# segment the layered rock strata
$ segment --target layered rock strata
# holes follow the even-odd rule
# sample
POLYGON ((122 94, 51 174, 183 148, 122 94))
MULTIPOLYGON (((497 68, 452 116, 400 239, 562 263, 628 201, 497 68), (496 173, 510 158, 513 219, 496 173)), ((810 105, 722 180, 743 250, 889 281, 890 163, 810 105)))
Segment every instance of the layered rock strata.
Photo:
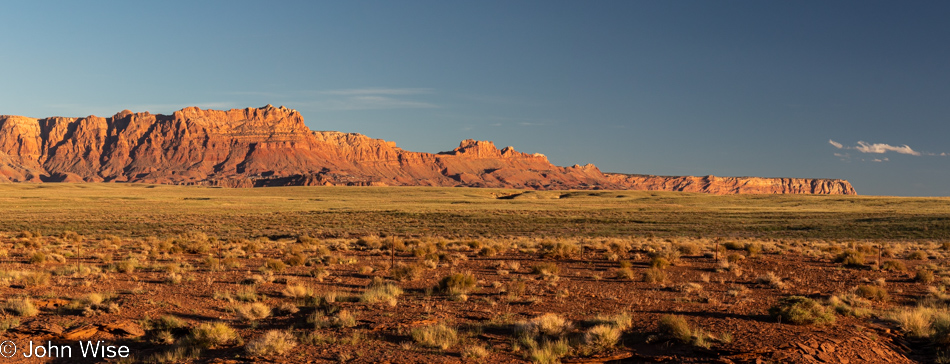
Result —
POLYGON ((391 142, 358 134, 310 130, 296 110, 268 105, 262 108, 233 109, 227 111, 207 110, 191 107, 166 115, 123 111, 109 118, 93 116, 78 118, 55 117, 40 119, 17 116, 0 116, 0 182, 130 182, 172 184, 192 184, 241 187, 303 185, 394 186, 453 186, 537 189, 616 189, 684 191, 720 194, 757 193, 856 194, 848 181, 831 179, 735 177, 671 177, 604 173, 592 165, 561 167, 551 164, 544 155, 520 153, 511 147, 499 149, 490 141, 464 140, 454 150, 435 154, 404 151, 391 142))

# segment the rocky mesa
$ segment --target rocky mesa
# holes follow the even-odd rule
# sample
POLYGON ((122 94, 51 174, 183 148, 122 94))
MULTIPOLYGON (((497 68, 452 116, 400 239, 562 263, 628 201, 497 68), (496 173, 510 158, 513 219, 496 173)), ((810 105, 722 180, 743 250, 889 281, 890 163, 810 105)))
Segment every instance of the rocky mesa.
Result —
POLYGON ((17 116, 0 116, 0 182, 128 182, 246 187, 300 185, 396 186, 454 186, 535 189, 613 189, 683 191, 719 194, 753 193, 762 194, 856 194, 849 181, 834 179, 732 177, 673 177, 603 173, 593 165, 562 167, 551 164, 544 155, 520 153, 509 146, 499 150, 491 141, 464 140, 454 150, 435 154, 405 151, 392 142, 370 138, 360 134, 310 130, 299 113, 291 108, 267 106, 260 108, 234 109, 226 111, 186 108, 167 115, 123 111, 107 118, 92 116, 81 118, 54 117, 39 119, 17 116))

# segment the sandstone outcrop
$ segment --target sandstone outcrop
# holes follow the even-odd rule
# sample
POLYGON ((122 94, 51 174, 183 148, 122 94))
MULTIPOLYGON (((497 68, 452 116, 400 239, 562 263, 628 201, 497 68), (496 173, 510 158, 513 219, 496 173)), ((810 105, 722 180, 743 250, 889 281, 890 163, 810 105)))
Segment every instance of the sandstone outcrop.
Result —
POLYGON ((520 153, 509 146, 499 150, 491 141, 464 140, 454 150, 435 154, 404 151, 393 142, 370 138, 361 134, 309 130, 296 110, 268 105, 262 108, 233 109, 227 111, 207 110, 191 107, 166 115, 122 111, 109 118, 93 116, 78 118, 55 117, 40 119, 17 116, 0 116, 0 182, 126 182, 211 185, 233 187, 305 185, 398 186, 456 186, 537 189, 628 189, 703 192, 716 194, 765 193, 856 194, 848 181, 825 179, 733 177, 670 177, 603 173, 593 165, 562 167, 551 164, 544 155, 520 153))

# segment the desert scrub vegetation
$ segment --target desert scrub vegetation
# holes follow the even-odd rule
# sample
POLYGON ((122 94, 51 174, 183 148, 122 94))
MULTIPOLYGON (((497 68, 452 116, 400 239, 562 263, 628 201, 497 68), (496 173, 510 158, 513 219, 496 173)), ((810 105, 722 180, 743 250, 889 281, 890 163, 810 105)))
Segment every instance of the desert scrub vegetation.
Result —
POLYGON ((907 270, 906 266, 903 262, 895 260, 887 260, 881 263, 881 269, 887 271, 894 271, 901 272, 907 270))
POLYGON ((438 324, 430 325, 416 328, 411 331, 411 336, 416 343, 424 347, 446 350, 456 344, 459 340, 457 330, 442 323, 438 324))
POLYGON ((760 276, 756 279, 756 283, 766 285, 772 288, 779 289, 786 289, 787 285, 782 278, 778 276, 773 272, 768 272, 764 275, 760 276))
POLYGON ((531 269, 532 273, 537 274, 543 277, 550 277, 557 276, 560 272, 560 267, 554 262, 542 262, 532 266, 531 269))
POLYGON ((812 299, 800 296, 789 296, 780 299, 776 305, 772 306, 769 310, 769 315, 783 323, 789 323, 797 325, 819 324, 834 324, 835 318, 829 309, 812 299))
POLYGON ((828 305, 837 313, 844 316, 863 317, 867 317, 874 313, 871 302, 853 292, 851 292, 844 294, 832 295, 828 300, 828 305))
POLYGON ((268 317, 271 315, 272 311, 271 307, 261 302, 253 302, 255 303, 240 304, 234 305, 234 310, 237 315, 243 319, 249 321, 257 321, 268 317))
POLYGON ((609 325, 615 327, 621 331, 627 330, 631 328, 633 323, 633 316, 629 313, 624 311, 614 314, 598 314, 588 322, 591 325, 609 325))
POLYGON ((281 330, 269 330, 262 336, 250 341, 245 345, 245 349, 248 354, 264 356, 267 355, 284 355, 297 345, 297 341, 293 334, 287 331, 281 330))
POLYGON ((886 289, 882 287, 878 286, 868 285, 860 285, 854 289, 854 292, 857 296, 874 301, 885 301, 891 298, 890 297, 886 289))
MULTIPOLYGON (((518 352, 523 348, 527 350, 523 353, 525 358, 537 363, 556 363, 571 351, 569 340, 565 337, 573 328, 573 324, 559 315, 552 313, 547 313, 526 321, 522 321, 515 324, 515 332, 517 340, 513 346, 518 352)), ((604 338, 603 341, 609 341, 609 338, 604 338)))
MULTIPOLYGON (((170 347, 165 362, 202 362, 220 354, 255 356, 251 349, 270 329, 295 330, 297 345, 290 352, 293 359, 327 348, 331 360, 337 351, 349 352, 348 360, 371 362, 389 358, 374 348, 383 344, 434 360, 442 355, 495 361, 530 360, 548 362, 624 349, 623 344, 642 345, 642 337, 656 333, 632 328, 631 323, 654 319, 652 312, 668 312, 669 305, 679 305, 689 313, 714 308, 731 313, 733 307, 743 306, 742 314, 765 311, 786 292, 770 289, 772 279, 756 279, 770 271, 781 273, 790 293, 832 297, 822 303, 850 324, 834 329, 852 333, 851 323, 877 319, 893 307, 929 292, 934 300, 946 300, 948 254, 938 240, 922 242, 885 242, 881 271, 866 269, 878 256, 878 250, 869 251, 856 239, 832 237, 800 239, 796 236, 837 235, 823 219, 786 219, 778 226, 769 220, 789 217, 787 208, 766 220, 737 208, 729 220, 744 219, 753 223, 734 234, 735 249, 717 254, 714 237, 696 238, 707 234, 683 223, 664 225, 665 215, 648 211, 643 215, 618 205, 610 216, 597 210, 585 215, 566 210, 529 207, 513 216, 504 208, 497 214, 524 220, 506 221, 484 212, 464 210, 476 225, 451 213, 405 212, 403 207, 379 206, 398 212, 341 214, 312 208, 328 202, 311 199, 320 190, 294 196, 308 212, 275 211, 284 221, 264 215, 230 216, 219 223, 228 229, 202 254, 192 253, 175 239, 191 221, 182 220, 164 231, 160 220, 146 229, 123 231, 119 224, 102 229, 119 236, 111 239, 72 226, 68 227, 86 234, 81 247, 58 241, 56 230, 41 229, 44 237, 21 241, 12 234, 0 232, 0 287, 8 298, 30 298, 41 311, 37 318, 21 317, 6 309, 4 319, 33 329, 33 320, 55 323, 69 330, 86 324, 129 319, 148 311, 154 316, 173 314, 188 319, 173 328, 156 329, 141 323, 147 334, 138 342, 157 351, 170 347), (222 318, 250 342, 242 347, 234 340, 205 351, 199 360, 189 343, 190 328, 222 318), (380 240, 379 247, 361 246, 355 237, 376 234, 367 228, 378 221, 386 221, 389 228, 407 220, 427 231, 406 231, 405 246, 395 248, 395 269, 390 270, 389 236, 380 240), (531 334, 520 340, 512 323, 531 319, 543 311, 578 320, 559 336, 531 334), (458 330, 458 341, 446 350, 416 343, 409 331, 434 319, 458 330), (474 272, 468 301, 444 302, 439 282, 452 272, 474 272), (233 307, 257 302, 273 307, 272 317, 252 321, 242 318, 233 307), (849 249, 866 255, 864 270, 847 270, 828 263, 849 249), (605 315, 584 321, 578 307, 629 309, 635 313, 625 319, 605 315), (894 298, 883 301, 865 297, 848 287, 880 286, 894 298), (86 305, 104 308, 111 303, 121 304, 121 312, 103 317, 82 317, 86 305), (392 295, 399 309, 389 309, 389 288, 376 288, 376 283, 401 287, 412 294, 392 295), (578 247, 572 257, 556 262, 557 241, 578 247), (510 332, 511 347, 481 334, 482 326, 492 335, 510 332), (930 283, 913 283, 918 268, 934 273, 930 283), (836 266, 834 283, 811 271, 836 266), (27 277, 51 272, 45 283, 23 284, 27 277), (923 250, 931 257, 922 261, 905 260, 914 251, 923 250), (161 284, 171 272, 182 276, 181 285, 161 284), (29 264, 33 252, 44 252, 45 264, 29 264), (281 272, 265 266, 270 258, 287 265, 281 272), (648 272, 666 277, 647 279, 656 285, 639 283, 648 272), (424 236, 442 226, 447 237, 424 236), (592 222, 578 226, 561 215, 592 222), (75 310, 62 305, 70 300, 78 302, 75 310), (100 294, 100 304, 83 296, 100 294), (617 332, 632 342, 614 341, 617 332), (620 226, 635 215, 639 223, 620 226), (647 266, 656 257, 659 269, 647 266), (65 257, 66 263, 59 262, 54 253, 65 257), (891 269, 889 261, 905 266, 891 269), (760 244, 762 254, 750 251, 760 244)), ((699 325, 710 317, 684 316, 691 327, 687 346, 729 341, 726 334, 705 334, 699 325)), ((668 195, 667 200, 722 203, 704 196, 668 195)), ((719 231, 725 228, 683 215, 679 217, 719 231)), ((791 196, 780 206, 812 202, 791 196)), ((193 219, 206 223, 220 216, 202 214, 193 219)), ((627 204, 637 200, 602 191, 627 204)), ((908 344, 932 345, 929 336, 908 344)), ((868 218, 867 211, 838 218, 868 218)), ((201 227, 210 237, 219 225, 201 227)), ((274 204, 295 203, 281 195, 274 204)), ((853 202, 828 202, 845 209, 853 202)), ((652 197, 631 191, 648 203, 652 197)), ((894 234, 914 234, 903 227, 894 234)), ((690 211, 702 205, 677 206, 690 211)), ((721 213, 707 210, 710 220, 721 213)), ((866 234, 877 234, 865 223, 866 234)))
POLYGON ((464 346, 460 351, 460 356, 464 359, 475 360, 482 359, 488 357, 492 352, 483 345, 479 344, 470 344, 464 346))
POLYGON ((476 286, 476 279, 474 275, 470 273, 453 273, 442 278, 438 284, 438 290, 443 293, 452 296, 458 296, 465 295, 472 291, 476 286))
POLYGON ((619 268, 616 272, 616 277, 617 279, 626 280, 632 280, 635 278, 635 274, 633 270, 631 268, 627 267, 621 267, 623 268, 619 268))
POLYGON ((28 298, 9 298, 3 305, 3 310, 16 316, 25 317, 30 317, 35 316, 40 312, 34 305, 32 301, 28 298))
POLYGON ((591 327, 584 333, 584 343, 595 350, 603 351, 614 348, 619 342, 622 332, 622 330, 613 325, 606 325, 602 324, 591 327))
POLYGON ((667 277, 666 272, 658 268, 649 268, 644 271, 643 278, 643 282, 650 283, 663 283, 667 281, 667 277))
POLYGON ((909 337, 932 340, 935 344, 944 345, 950 344, 950 311, 946 306, 923 304, 912 307, 906 307, 898 308, 890 312, 886 316, 887 318, 898 325, 903 332, 909 337))
POLYGON ((354 327, 357 325, 356 318, 349 310, 340 310, 335 312, 335 315, 329 316, 324 311, 318 310, 308 316, 307 321, 312 324, 315 329, 319 329, 331 327, 339 328, 354 327))
POLYGON ((560 239, 556 241, 550 241, 546 240, 541 243, 541 252, 544 257, 555 259, 567 259, 572 257, 579 253, 580 248, 576 243, 560 239))
POLYGON ((402 282, 407 281, 411 281, 419 279, 425 271, 425 266, 420 263, 407 264, 403 263, 399 263, 391 270, 391 275, 394 280, 402 282))
POLYGON ((658 332, 665 338, 708 349, 712 346, 714 340, 725 343, 732 340, 728 335, 724 335, 719 340, 702 329, 691 327, 687 321, 682 316, 676 315, 664 315, 660 317, 658 324, 658 332))
POLYGON ((914 280, 921 283, 929 284, 934 282, 935 278, 933 271, 925 268, 919 268, 916 272, 914 280))
POLYGON ((242 341, 240 337, 234 329, 227 324, 222 322, 215 322, 213 323, 202 323, 192 329, 191 333, 186 339, 186 345, 207 349, 235 344, 239 345, 242 341))
POLYGON ((359 301, 371 304, 384 303, 392 307, 396 306, 398 297, 403 294, 403 290, 397 286, 391 283, 385 283, 380 280, 374 280, 362 294, 359 301))
POLYGON ((551 338, 561 337, 567 333, 573 328, 573 324, 568 320, 555 313, 546 313, 530 320, 521 322, 516 325, 516 332, 522 335, 540 336, 553 337, 551 338))
POLYGON ((841 263, 848 267, 864 267, 865 261, 865 254, 857 250, 849 249, 841 253, 836 256, 835 262, 841 263))
POLYGON ((663 315, 658 322, 658 331, 666 337, 677 340, 684 343, 689 343, 692 338, 692 331, 687 321, 682 316, 672 315, 663 315))
POLYGON ((281 292, 284 297, 293 298, 305 298, 314 296, 314 290, 308 286, 298 283, 288 283, 285 287, 281 292))

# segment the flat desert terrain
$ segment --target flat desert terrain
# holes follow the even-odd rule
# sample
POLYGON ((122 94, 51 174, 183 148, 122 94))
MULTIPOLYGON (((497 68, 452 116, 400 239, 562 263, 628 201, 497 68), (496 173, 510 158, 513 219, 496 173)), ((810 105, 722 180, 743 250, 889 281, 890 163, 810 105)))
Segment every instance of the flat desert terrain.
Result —
POLYGON ((688 193, 633 191, 528 191, 501 189, 398 187, 284 187, 241 189, 133 184, 0 184, 0 321, 1 353, 11 362, 189 362, 193 363, 310 362, 635 363, 911 363, 950 362, 950 292, 950 198, 901 198, 855 196, 743 195, 719 196, 688 193), (89 343, 110 349, 90 356, 89 343))

